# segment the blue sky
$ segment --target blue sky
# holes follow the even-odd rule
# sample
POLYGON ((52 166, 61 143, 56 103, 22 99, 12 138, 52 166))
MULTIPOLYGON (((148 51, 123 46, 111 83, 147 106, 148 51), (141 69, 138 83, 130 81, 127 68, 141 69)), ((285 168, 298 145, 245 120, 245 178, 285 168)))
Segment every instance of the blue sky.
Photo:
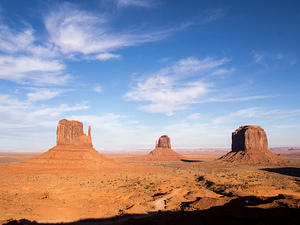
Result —
POLYGON ((267 131, 270 146, 300 146, 300 140, 300 66, 300 26, 300 1, 246 1, 108 0, 70 1, 25 1, 1 0, 0 8, 0 150, 20 150, 31 151, 46 150, 55 144, 57 122, 63 118, 78 120, 91 125, 94 145, 99 150, 123 150, 153 148, 156 139, 164 133, 170 136, 174 148, 230 147, 232 132, 241 125, 251 124, 260 125, 267 131))

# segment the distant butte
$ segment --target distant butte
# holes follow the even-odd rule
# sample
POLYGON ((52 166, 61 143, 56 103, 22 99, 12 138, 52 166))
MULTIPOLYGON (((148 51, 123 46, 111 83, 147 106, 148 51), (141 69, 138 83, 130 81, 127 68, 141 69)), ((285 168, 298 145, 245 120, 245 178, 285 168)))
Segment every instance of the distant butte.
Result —
POLYGON ((184 158, 184 157, 173 150, 171 148, 171 142, 170 138, 166 135, 162 135, 156 142, 155 149, 153 150, 147 155, 145 160, 148 161, 179 161, 184 158))
POLYGON ((45 169, 45 168, 50 169, 80 169, 84 168, 89 169, 97 169, 105 167, 109 167, 118 164, 112 160, 104 156, 99 153, 93 148, 91 134, 91 126, 88 127, 88 136, 83 131, 83 124, 79 121, 63 119, 59 121, 57 128, 57 145, 52 148, 46 152, 21 164, 24 166, 29 167, 45 169))
POLYGON ((266 132, 259 126, 249 125, 241 126, 232 133, 232 151, 221 157, 219 160, 230 163, 237 164, 241 163, 244 164, 283 164, 288 162, 288 161, 269 151, 268 148, 268 142, 266 132))

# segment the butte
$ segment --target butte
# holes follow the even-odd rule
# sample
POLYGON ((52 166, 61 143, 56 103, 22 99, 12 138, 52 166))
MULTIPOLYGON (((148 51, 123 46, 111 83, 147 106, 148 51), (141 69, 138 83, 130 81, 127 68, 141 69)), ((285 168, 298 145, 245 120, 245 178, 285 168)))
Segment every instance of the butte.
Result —
POLYGON ((282 158, 268 150, 268 142, 266 132, 259 126, 249 125, 241 126, 232 133, 232 151, 218 159, 227 163, 238 164, 284 164, 289 161, 282 158))
POLYGON ((67 170, 86 169, 91 170, 107 168, 112 168, 118 165, 118 163, 102 155, 97 151, 93 148, 91 134, 91 126, 88 127, 88 136, 83 131, 83 124, 78 121, 63 119, 59 121, 57 128, 57 144, 52 148, 46 152, 38 156, 28 160, 22 163, 18 163, 18 165, 26 168, 37 169, 46 169, 67 170))
POLYGON ((146 157, 145 160, 148 161, 179 161, 184 158, 184 157, 173 150, 171 148, 171 142, 170 138, 166 135, 162 135, 156 142, 155 149, 150 152, 146 157))

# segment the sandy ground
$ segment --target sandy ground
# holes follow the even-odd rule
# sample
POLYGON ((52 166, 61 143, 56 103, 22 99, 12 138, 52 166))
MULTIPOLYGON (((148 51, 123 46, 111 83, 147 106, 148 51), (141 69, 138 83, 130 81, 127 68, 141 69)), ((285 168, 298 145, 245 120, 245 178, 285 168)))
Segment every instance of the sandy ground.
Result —
POLYGON ((0 224, 11 220, 24 218, 40 222, 70 222, 90 218, 105 218, 127 214, 150 215, 149 212, 192 212, 198 210, 209 210, 216 206, 226 206, 235 200, 244 201, 251 207, 266 209, 282 207, 300 210, 300 154, 283 156, 291 159, 291 164, 285 167, 267 166, 239 166, 225 167, 212 161, 220 156, 220 154, 185 154, 192 162, 146 162, 142 160, 142 155, 110 155, 109 157, 125 165, 119 169, 110 170, 86 171, 81 170, 75 171, 36 171, 12 169, 11 165, 19 161, 25 160, 34 155, 10 154, 0 154, 0 224))

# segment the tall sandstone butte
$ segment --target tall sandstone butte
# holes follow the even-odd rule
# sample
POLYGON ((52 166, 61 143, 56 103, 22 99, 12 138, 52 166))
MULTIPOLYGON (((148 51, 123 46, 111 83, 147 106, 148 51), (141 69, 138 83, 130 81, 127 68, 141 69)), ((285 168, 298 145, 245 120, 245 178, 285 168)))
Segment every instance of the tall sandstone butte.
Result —
POLYGON ((88 130, 88 137, 83 131, 83 125, 81 122, 72 120, 71 121, 65 120, 67 119, 63 119, 59 121, 57 128, 57 145, 68 145, 83 146, 87 146, 92 147, 91 132, 91 128, 89 125, 88 130))
POLYGON ((59 121, 57 128, 57 145, 52 148, 46 152, 23 163, 24 166, 33 168, 38 169, 54 169, 61 170, 88 169, 111 168, 119 164, 110 159, 107 158, 99 153, 93 148, 91 134, 91 126, 88 127, 88 136, 83 131, 83 124, 78 121, 63 119, 59 121))
POLYGON ((220 160, 222 160, 231 163, 236 163, 257 164, 281 164, 289 162, 281 158, 268 150, 268 142, 266 132, 260 126, 248 125, 245 126, 241 126, 232 133, 232 151, 221 157, 220 160))
POLYGON ((184 158, 184 157, 173 150, 171 148, 171 142, 170 137, 167 136, 169 135, 162 135, 156 142, 155 149, 150 152, 146 157, 145 160, 148 161, 179 161, 184 158))
POLYGON ((157 148, 167 148, 171 149, 171 141, 169 137, 167 136, 169 135, 162 135, 159 139, 157 144, 156 147, 157 148))

